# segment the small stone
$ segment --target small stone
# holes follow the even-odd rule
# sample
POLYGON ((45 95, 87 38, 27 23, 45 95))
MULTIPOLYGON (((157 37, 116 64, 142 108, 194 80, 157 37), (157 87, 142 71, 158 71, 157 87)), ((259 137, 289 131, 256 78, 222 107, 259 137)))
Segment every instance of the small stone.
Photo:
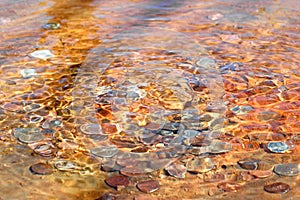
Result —
POLYGON ((20 74, 21 74, 23 78, 27 79, 32 77, 37 76, 37 73, 35 69, 22 69, 21 71, 20 69, 20 74))
POLYGON ((178 164, 172 164, 164 169, 172 176, 176 178, 185 178, 185 175, 187 171, 187 169, 184 165, 178 164))
POLYGON ((274 153, 284 153, 289 150, 289 146, 285 143, 283 142, 269 142, 267 146, 268 150, 269 150, 274 153))
POLYGON ((208 157, 206 158, 199 158, 197 157, 193 159, 188 161, 187 164, 187 170, 191 172, 198 173, 204 173, 212 170, 215 166, 212 159, 208 157))
POLYGON ((196 62, 196 65, 199 67, 210 68, 214 68, 216 66, 216 62, 212 59, 208 57, 204 57, 202 58, 196 62))
POLYGON ((240 184, 231 182, 221 182, 223 183, 219 183, 217 186, 219 189, 225 192, 229 192, 238 191, 236 190, 240 189, 240 184))
POLYGON ((255 170, 248 172, 255 177, 258 178, 265 178, 270 176, 273 175, 273 172, 268 170, 255 170))
POLYGON ((288 184, 280 182, 276 182, 276 183, 269 184, 264 186, 264 189, 266 192, 278 194, 282 194, 286 193, 290 190, 290 186, 288 184))
POLYGON ((220 19, 224 17, 224 15, 220 13, 216 13, 216 14, 209 15, 208 18, 209 19, 213 21, 219 20, 220 19))
POLYGON ((126 176, 133 177, 144 176, 145 174, 145 172, 141 169, 137 167, 129 166, 128 167, 122 168, 120 171, 121 174, 126 176))
POLYGON ((288 163, 286 164, 279 164, 275 166, 274 171, 276 174, 284 176, 297 176, 299 173, 299 168, 298 164, 294 163, 288 163))
POLYGON ((53 169, 50 165, 43 163, 38 163, 36 164, 35 164, 30 167, 30 171, 34 174, 41 175, 48 175, 53 173, 53 169))
POLYGON ((39 50, 35 51, 29 55, 35 58, 40 58, 38 59, 46 60, 50 58, 52 58, 55 56, 50 52, 52 51, 46 50, 39 50))
POLYGON ((215 154, 221 153, 225 153, 231 151, 232 147, 232 144, 225 142, 215 142, 211 144, 210 147, 210 153, 215 154))
POLYGON ((123 187, 127 187, 129 185, 130 181, 128 177, 120 175, 117 175, 110 177, 106 179, 105 178, 105 183, 110 186, 116 189, 121 186, 123 187))
POLYGON ((52 30, 56 30, 60 28, 60 24, 58 23, 47 23, 43 25, 42 26, 43 29, 52 30))
POLYGON ((96 156, 104 158, 107 158, 115 156, 118 152, 119 151, 117 147, 113 146, 105 146, 101 147, 97 147, 91 150, 91 153, 96 156))
POLYGON ((142 181, 137 183, 137 188, 141 191, 147 193, 151 193, 159 189, 160 187, 159 183, 157 182, 159 181, 153 180, 148 180, 146 181, 142 181))

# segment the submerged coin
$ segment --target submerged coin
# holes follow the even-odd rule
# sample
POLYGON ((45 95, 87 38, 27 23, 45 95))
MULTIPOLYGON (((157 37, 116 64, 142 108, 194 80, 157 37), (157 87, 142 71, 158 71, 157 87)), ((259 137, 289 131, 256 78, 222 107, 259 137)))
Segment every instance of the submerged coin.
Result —
POLYGON ((221 153, 225 153, 231 151, 232 147, 232 144, 225 142, 215 142, 211 144, 210 145, 210 153, 215 154, 221 153))
POLYGON ((290 186, 288 184, 280 182, 276 182, 276 183, 269 184, 264 186, 264 190, 267 192, 271 193, 282 194, 286 193, 290 190, 290 186))
POLYGON ((107 172, 112 172, 119 171, 122 167, 115 162, 115 160, 107 159, 109 160, 105 160, 101 165, 101 170, 107 172))
POLYGON ((285 143, 283 142, 269 142, 267 146, 268 150, 269 150, 274 153, 284 153, 289 150, 289 146, 285 143))
POLYGON ((117 147, 113 146, 105 146, 101 147, 97 147, 91 150, 91 153, 96 156, 104 158, 107 158, 115 156, 118 152, 119 151, 117 147))
POLYGON ((44 163, 38 163, 36 164, 35 164, 31 166, 30 165, 30 170, 33 174, 44 175, 48 175, 53 173, 53 169, 52 166, 49 165, 44 163))
POLYGON ((80 170, 83 168, 80 165, 75 162, 66 160, 59 160, 54 163, 55 168, 56 168, 61 171, 67 171, 80 170))
POLYGON ((268 170, 253 170, 249 172, 250 174, 257 178, 265 178, 270 176, 273 175, 273 172, 268 170))
POLYGON ((274 171, 276 174, 284 176, 297 176, 299 173, 299 168, 298 164, 294 163, 288 163, 286 164, 279 164, 275 166, 274 171))
POLYGON ((141 191, 147 193, 151 193, 159 189, 160 187, 159 183, 157 182, 159 181, 153 180, 148 180, 146 181, 142 181, 137 183, 137 188, 141 191))
POLYGON ((31 143, 40 141, 44 139, 44 135, 42 134, 38 128, 15 128, 13 133, 16 138, 20 141, 24 143, 31 143))
POLYGON ((140 168, 132 166, 127 166, 129 167, 125 167, 120 170, 120 173, 126 176, 132 177, 143 176, 145 175, 145 171, 140 168))
POLYGON ((101 132, 101 128, 99 124, 84 124, 80 126, 80 130, 85 134, 89 135, 90 134, 100 134, 101 132))
POLYGON ((239 167, 240 165, 243 169, 250 170, 256 170, 258 167, 258 162, 260 161, 254 160, 241 160, 239 162, 238 160, 239 167))
POLYGON ((200 173, 204 173, 212 170, 215 166, 215 165, 212 159, 208 157, 206 158, 199 158, 197 157, 193 159, 188 161, 187 166, 187 170, 191 172, 200 173))
POLYGON ((187 169, 184 165, 178 164, 172 164, 164 169, 172 176, 176 178, 185 178, 185 175, 187 171, 187 169))
POLYGON ((116 189, 121 186, 127 187, 129 185, 130 181, 128 177, 120 175, 117 175, 110 177, 106 179, 105 178, 105 183, 110 186, 116 188, 116 189))

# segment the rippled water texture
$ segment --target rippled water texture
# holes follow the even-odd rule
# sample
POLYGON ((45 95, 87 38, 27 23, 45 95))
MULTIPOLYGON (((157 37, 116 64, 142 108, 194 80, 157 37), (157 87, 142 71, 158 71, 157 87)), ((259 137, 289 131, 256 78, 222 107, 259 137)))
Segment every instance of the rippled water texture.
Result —
POLYGON ((300 8, 296 0, 274 1, 261 0, 241 1, 220 0, 204 1, 165 1, 127 0, 123 1, 73 0, 60 1, 28 0, 9 1, 1 0, 0 5, 0 124, 0 199, 256 199, 300 199, 299 187, 300 145, 299 78, 299 62, 300 38, 299 30, 300 8))

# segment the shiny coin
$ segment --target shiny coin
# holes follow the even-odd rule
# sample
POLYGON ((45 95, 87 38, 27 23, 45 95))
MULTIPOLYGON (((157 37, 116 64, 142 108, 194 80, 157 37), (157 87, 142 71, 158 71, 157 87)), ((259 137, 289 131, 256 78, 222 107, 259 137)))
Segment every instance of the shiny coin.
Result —
POLYGON ((118 152, 119 151, 117 147, 113 146, 105 146, 101 147, 98 147, 91 150, 91 153, 96 156, 104 158, 107 158, 115 156, 118 152))

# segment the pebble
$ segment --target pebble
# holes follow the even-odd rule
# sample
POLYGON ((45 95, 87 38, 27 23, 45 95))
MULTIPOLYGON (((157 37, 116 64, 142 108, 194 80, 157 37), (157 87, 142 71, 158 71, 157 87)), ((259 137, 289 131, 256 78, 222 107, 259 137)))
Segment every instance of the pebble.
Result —
POLYGON ((48 175, 53 173, 53 169, 52 166, 49 165, 44 163, 38 163, 36 164, 35 164, 31 166, 30 165, 30 170, 33 174, 42 175, 48 175))
POLYGON ((72 161, 64 160, 59 160, 54 163, 55 168, 56 168, 61 171, 70 171, 79 170, 83 169, 79 166, 80 165, 72 161))
POLYGON ((38 50, 33 52, 29 55, 35 58, 40 58, 38 59, 46 60, 50 58, 52 58, 55 56, 50 52, 52 51, 46 50, 38 50))
POLYGON ((225 192, 229 192, 238 191, 236 190, 240 189, 240 184, 231 182, 221 182, 223 183, 219 183, 217 186, 218 188, 225 192))
POLYGON ((172 176, 176 178, 185 178, 185 175, 187 171, 187 169, 184 165, 178 164, 172 164, 164 169, 172 176))
POLYGON ((119 151, 117 147, 113 146, 104 146, 100 147, 97 147, 91 150, 91 153, 96 156, 104 158, 107 158, 115 156, 118 152, 119 151))
POLYGON ((116 189, 120 187, 120 186, 123 187, 127 187, 129 185, 130 181, 128 177, 120 175, 114 175, 116 176, 112 176, 106 179, 105 178, 105 183, 110 186, 116 189))
POLYGON ((199 158, 197 157, 193 159, 188 161, 187 164, 187 171, 193 172, 196 173, 204 173, 212 170, 215 166, 215 165, 212 159, 208 157, 206 158, 199 158))
POLYGON ((225 142, 215 142, 211 144, 210 147, 210 153, 215 154, 221 153, 225 153, 231 151, 232 147, 232 144, 225 142))
POLYGON ((43 29, 52 30, 56 30, 60 28, 60 24, 58 23, 47 23, 43 25, 42 26, 43 29))
POLYGON ((283 142, 269 142, 267 146, 268 150, 269 150, 274 153, 284 153, 289 150, 289 146, 285 143, 283 142))
POLYGON ((286 193, 291 189, 289 185, 285 183, 280 182, 276 182, 276 183, 269 184, 264 186, 264 189, 266 192, 278 194, 282 194, 286 193))
POLYGON ((153 180, 148 180, 146 181, 142 181, 137 183, 137 188, 141 191, 147 193, 151 193, 159 189, 160 187, 159 183, 157 182, 159 181, 153 180))
POLYGON ((274 167, 274 172, 279 175, 286 176, 297 176, 299 173, 299 168, 298 164, 294 163, 288 163, 286 164, 279 164, 274 167))
POLYGON ((22 69, 21 71, 20 69, 20 74, 21 74, 23 78, 27 79, 32 77, 37 76, 37 73, 35 69, 22 69))

